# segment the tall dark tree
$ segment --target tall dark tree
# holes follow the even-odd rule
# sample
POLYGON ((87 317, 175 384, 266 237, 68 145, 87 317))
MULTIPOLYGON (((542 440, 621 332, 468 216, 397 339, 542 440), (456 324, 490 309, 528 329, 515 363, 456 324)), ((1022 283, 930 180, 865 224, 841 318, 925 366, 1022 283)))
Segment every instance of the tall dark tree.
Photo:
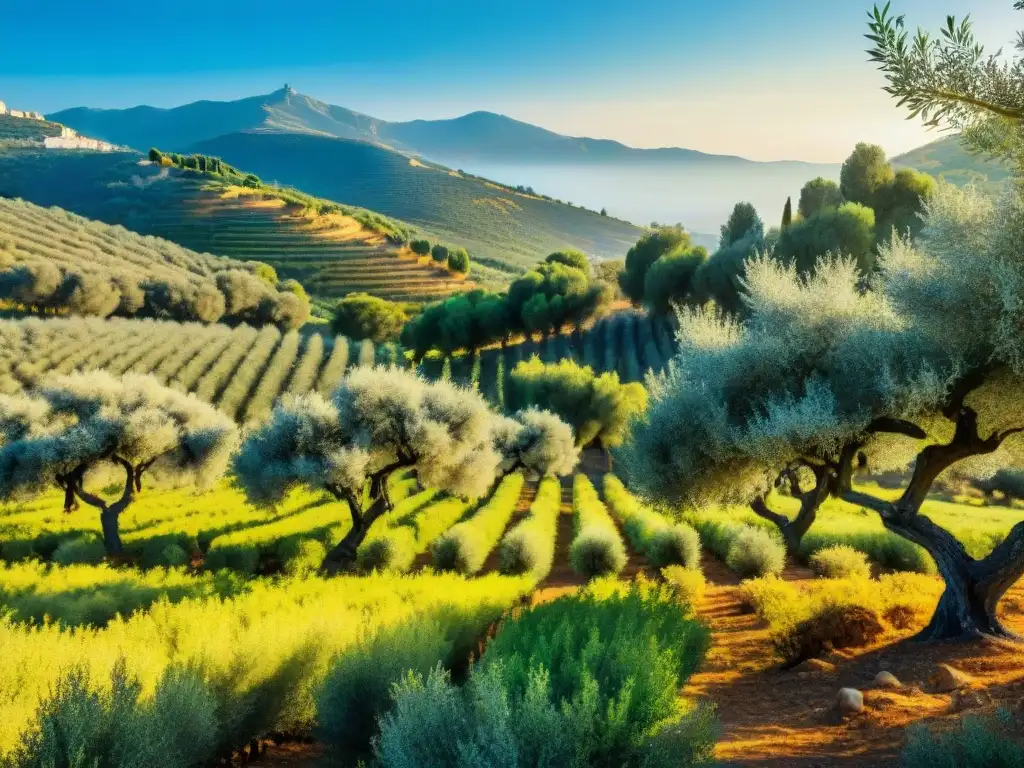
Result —
POLYGON ((792 202, 790 197, 787 197, 782 217, 781 226, 781 231, 787 229, 792 223, 793 218, 792 207, 792 202))

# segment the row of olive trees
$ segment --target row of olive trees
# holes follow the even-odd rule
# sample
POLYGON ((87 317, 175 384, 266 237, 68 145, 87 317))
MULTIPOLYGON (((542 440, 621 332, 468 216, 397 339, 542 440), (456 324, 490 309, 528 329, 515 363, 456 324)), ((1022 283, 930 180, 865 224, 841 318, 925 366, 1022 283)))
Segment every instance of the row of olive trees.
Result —
POLYGON ((1024 523, 1019 523, 983 558, 973 558, 958 539, 920 511, 935 481, 952 472, 980 476, 1024 461, 1024 263, 1024 164, 1018 151, 1024 117, 1024 69, 985 58, 966 22, 936 42, 922 33, 908 46, 903 19, 889 17, 887 8, 871 15, 872 56, 890 79, 892 93, 918 113, 948 121, 979 148, 1002 147, 1001 156, 1017 164, 1018 176, 999 199, 941 184, 927 198, 916 240, 896 234, 880 246, 877 272, 865 286, 860 263, 849 255, 820 257, 809 274, 764 255, 745 261, 741 296, 746 314, 741 320, 710 308, 680 310, 679 352, 667 371, 649 380, 650 407, 621 456, 634 486, 650 497, 677 504, 749 503, 754 511, 778 525, 792 550, 815 520, 822 502, 831 496, 876 512, 888 530, 926 549, 947 586, 923 637, 930 639, 1013 635, 1001 623, 996 609, 1005 592, 1024 575, 1024 523), (881 498, 853 488, 854 471, 864 466, 878 470, 912 467, 906 487, 896 499, 881 498), (768 493, 785 484, 802 503, 794 520, 771 510, 768 493), (1002 144, 984 144, 997 135, 1002 144))
POLYGON ((280 282, 270 266, 195 253, 157 238, 139 236, 124 229, 94 222, 57 209, 45 209, 17 200, 0 200, 0 299, 33 308, 90 316, 158 317, 183 321, 215 322, 221 320, 261 325, 273 322, 287 328, 300 327, 309 317, 309 303, 303 288, 293 280, 280 282))
POLYGON ((506 293, 496 293, 481 289, 461 293, 426 307, 423 312, 406 325, 401 335, 403 346, 414 351, 417 360, 434 348, 448 354, 461 349, 473 351, 493 343, 507 344, 515 334, 546 337, 568 326, 581 330, 583 325, 606 311, 610 298, 607 286, 594 278, 589 260, 585 254, 570 250, 550 254, 545 261, 512 282, 506 293))
POLYGON ((153 377, 133 375, 118 377, 99 372, 53 377, 29 393, 0 397, 0 498, 15 498, 57 487, 64 493, 66 513, 85 503, 99 511, 106 551, 115 558, 123 553, 118 521, 142 490, 144 478, 150 474, 166 482, 206 484, 222 476, 231 466, 252 500, 266 503, 277 501, 296 485, 321 489, 346 502, 353 522, 347 536, 327 555, 323 569, 334 572, 347 566, 377 518, 392 509, 387 482, 393 473, 411 469, 423 486, 475 499, 485 494, 500 476, 519 469, 543 475, 568 474, 576 464, 578 451, 571 428, 551 412, 529 408, 508 417, 495 413, 477 392, 445 382, 428 382, 410 372, 385 368, 364 368, 348 374, 328 397, 308 393, 277 406, 265 426, 249 434, 238 452, 239 432, 233 420, 195 397, 161 386, 153 377), (100 486, 111 470, 120 474, 120 492, 108 499, 86 486, 100 486))

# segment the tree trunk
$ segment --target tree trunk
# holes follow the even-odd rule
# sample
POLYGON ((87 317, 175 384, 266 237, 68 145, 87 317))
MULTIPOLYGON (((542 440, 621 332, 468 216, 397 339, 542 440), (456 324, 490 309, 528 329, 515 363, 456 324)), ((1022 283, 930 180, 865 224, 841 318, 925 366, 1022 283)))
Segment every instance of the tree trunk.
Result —
POLYGON ((1009 588, 1024 575, 1024 523, 1018 523, 1003 542, 981 561, 969 556, 958 539, 926 517, 916 514, 908 519, 896 516, 882 519, 889 530, 922 546, 934 560, 946 586, 931 621, 916 637, 921 640, 962 640, 987 636, 1020 640, 1017 635, 1002 625, 997 615, 998 603, 1009 588))
POLYGON ((107 555, 113 557, 120 557, 123 553, 123 548, 119 532, 119 513, 115 505, 101 511, 100 515, 104 545, 107 555))
POLYGON ((341 572, 350 571, 355 564, 358 548, 362 544, 374 523, 389 509, 385 497, 377 497, 368 509, 362 513, 354 507, 353 501, 349 501, 350 512, 352 517, 352 526, 343 539, 328 552, 321 566, 321 571, 327 575, 334 575, 341 572))
POLYGON ((802 539, 816 519, 816 513, 829 494, 829 477, 824 473, 817 473, 815 487, 804 492, 796 491, 801 504, 798 515, 792 520, 769 509, 763 496, 754 499, 749 505, 757 515, 774 523, 782 535, 788 554, 795 557, 799 554, 802 539))

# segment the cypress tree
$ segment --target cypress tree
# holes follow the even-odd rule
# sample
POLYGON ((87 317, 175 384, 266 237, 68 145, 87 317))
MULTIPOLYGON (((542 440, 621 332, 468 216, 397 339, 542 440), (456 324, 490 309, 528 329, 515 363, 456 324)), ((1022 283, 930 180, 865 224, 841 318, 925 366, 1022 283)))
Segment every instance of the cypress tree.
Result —
POLYGON ((791 198, 787 196, 787 200, 784 209, 781 225, 781 229, 784 230, 788 228, 792 223, 792 207, 791 198))

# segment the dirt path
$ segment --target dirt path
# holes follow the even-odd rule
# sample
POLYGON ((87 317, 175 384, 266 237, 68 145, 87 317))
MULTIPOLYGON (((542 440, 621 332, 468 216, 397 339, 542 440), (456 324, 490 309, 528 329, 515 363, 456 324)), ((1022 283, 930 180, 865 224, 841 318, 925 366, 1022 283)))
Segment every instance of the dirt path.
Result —
MULTIPOLYGON (((710 583, 697 612, 711 626, 714 643, 702 670, 691 679, 685 694, 710 698, 715 702, 723 729, 716 756, 733 765, 808 768, 815 766, 896 766, 907 726, 916 721, 951 718, 963 713, 950 694, 932 693, 928 680, 938 663, 947 663, 972 675, 982 693, 975 705, 981 711, 990 711, 1001 705, 1013 709, 1024 709, 1024 652, 1020 647, 996 642, 924 645, 911 642, 907 634, 891 636, 873 647, 831 655, 835 671, 781 671, 773 655, 770 630, 757 616, 743 611, 736 579, 720 562, 707 555, 703 566, 710 583), (866 712, 849 720, 840 719, 833 706, 839 687, 854 687, 865 691, 866 712), (892 672, 907 687, 894 691, 871 690, 872 679, 882 669, 892 672)), ((1024 631, 1024 584, 1019 584, 1008 599, 1007 623, 1024 631)), ((807 576, 791 566, 783 576, 796 582, 807 576)))

